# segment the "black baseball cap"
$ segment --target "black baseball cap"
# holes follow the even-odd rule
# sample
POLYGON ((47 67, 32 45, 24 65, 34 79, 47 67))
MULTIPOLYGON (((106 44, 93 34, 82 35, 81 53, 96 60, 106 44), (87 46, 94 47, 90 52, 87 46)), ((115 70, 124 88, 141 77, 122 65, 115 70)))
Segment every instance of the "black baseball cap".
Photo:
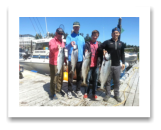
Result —
POLYGON ((64 30, 61 28, 57 28, 56 31, 58 33, 64 33, 64 30))

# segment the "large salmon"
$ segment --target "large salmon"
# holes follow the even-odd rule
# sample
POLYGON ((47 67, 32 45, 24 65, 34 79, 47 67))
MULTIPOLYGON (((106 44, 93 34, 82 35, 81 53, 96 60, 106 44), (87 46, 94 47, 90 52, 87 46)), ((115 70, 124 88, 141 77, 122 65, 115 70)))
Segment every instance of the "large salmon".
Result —
POLYGON ((101 83, 100 91, 101 90, 105 90, 104 87, 104 86, 107 81, 109 75, 111 71, 111 58, 110 54, 106 53, 104 57, 103 55, 103 60, 100 72, 100 76, 99 79, 101 83))
POLYGON ((85 54, 85 56, 83 58, 82 70, 83 84, 86 85, 86 80, 88 73, 90 69, 91 59, 91 52, 86 51, 85 54))
POLYGON ((70 75, 71 73, 74 74, 74 72, 78 58, 78 50, 77 45, 74 45, 73 50, 71 54, 71 64, 72 68, 70 72, 69 73, 70 75))
POLYGON ((60 72, 63 66, 64 62, 64 48, 60 47, 59 50, 57 60, 57 72, 55 76, 61 75, 60 74, 60 72))

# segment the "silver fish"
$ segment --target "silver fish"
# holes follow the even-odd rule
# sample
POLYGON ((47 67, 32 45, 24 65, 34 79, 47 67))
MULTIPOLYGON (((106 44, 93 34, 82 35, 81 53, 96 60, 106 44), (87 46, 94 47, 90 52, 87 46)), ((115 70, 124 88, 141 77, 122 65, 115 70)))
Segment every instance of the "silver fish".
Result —
POLYGON ((82 70, 83 84, 86 85, 88 84, 86 84, 86 80, 89 70, 90 70, 91 58, 91 52, 87 52, 89 51, 85 52, 85 56, 83 57, 82 70))
POLYGON ((63 66, 64 62, 64 48, 61 48, 60 46, 59 51, 57 59, 57 73, 54 75, 56 76, 60 75, 60 72, 63 66))
POLYGON ((109 75, 111 71, 111 58, 110 54, 106 53, 104 57, 103 55, 103 60, 100 72, 99 81, 100 79, 101 85, 100 90, 104 90, 103 91, 105 90, 104 87, 104 86, 107 81, 109 75))
POLYGON ((78 49, 76 45, 73 47, 73 50, 71 54, 71 64, 72 68, 70 72, 69 73, 70 75, 71 73, 74 74, 74 72, 78 58, 78 49))

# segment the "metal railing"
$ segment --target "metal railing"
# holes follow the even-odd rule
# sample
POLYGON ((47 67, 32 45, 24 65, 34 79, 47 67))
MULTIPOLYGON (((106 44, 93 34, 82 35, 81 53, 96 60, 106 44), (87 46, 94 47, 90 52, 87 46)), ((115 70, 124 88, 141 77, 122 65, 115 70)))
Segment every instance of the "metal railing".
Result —
POLYGON ((45 60, 48 53, 49 55, 49 52, 47 53, 46 54, 43 62, 45 62, 45 60))

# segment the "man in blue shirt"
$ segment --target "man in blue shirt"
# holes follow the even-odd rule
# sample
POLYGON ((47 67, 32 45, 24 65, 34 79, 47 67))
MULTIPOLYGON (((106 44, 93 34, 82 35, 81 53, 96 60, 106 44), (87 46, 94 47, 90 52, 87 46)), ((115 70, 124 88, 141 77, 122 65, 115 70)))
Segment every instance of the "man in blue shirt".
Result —
MULTIPOLYGON (((71 35, 68 35, 66 39, 66 47, 68 50, 68 72, 70 72, 72 68, 71 63, 71 55, 73 48, 74 45, 77 45, 78 49, 78 59, 75 69, 76 69, 77 81, 77 86, 76 88, 77 94, 79 97, 83 95, 82 94, 80 90, 81 82, 81 72, 83 57, 83 55, 85 47, 85 41, 83 37, 79 34, 80 24, 79 22, 74 22, 73 25, 73 30, 74 30, 71 35)), ((72 93, 70 92, 73 92, 73 85, 72 80, 73 82, 73 74, 68 73, 68 98, 71 99, 72 97, 72 93)))

